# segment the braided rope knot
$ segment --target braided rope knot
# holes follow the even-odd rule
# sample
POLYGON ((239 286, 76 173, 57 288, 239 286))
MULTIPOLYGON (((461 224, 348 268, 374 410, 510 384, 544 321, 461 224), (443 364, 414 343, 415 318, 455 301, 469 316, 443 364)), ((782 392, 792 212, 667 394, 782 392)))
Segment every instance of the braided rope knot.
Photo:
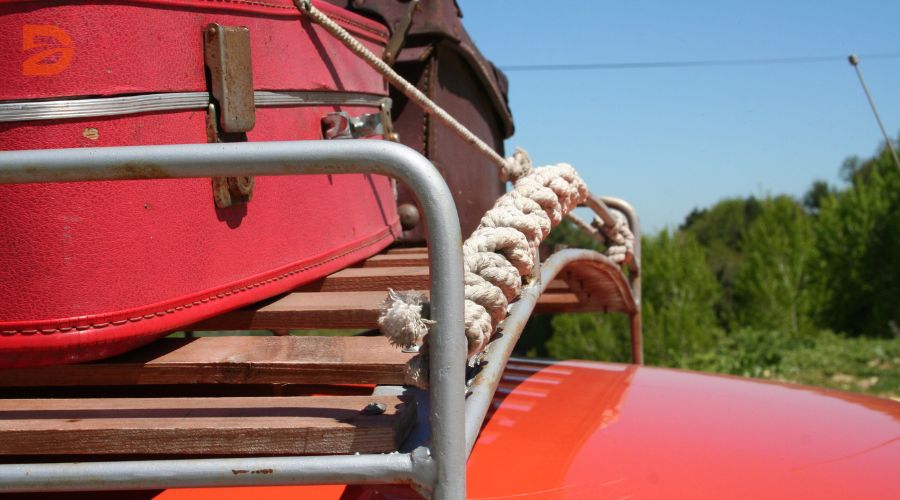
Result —
MULTIPOLYGON (((534 169, 525 150, 518 149, 508 164, 516 165, 509 170, 510 177, 515 179, 512 191, 504 194, 484 216, 476 229, 463 245, 465 294, 465 310, 464 325, 470 358, 485 349, 497 327, 507 317, 509 304, 518 298, 524 285, 529 282, 536 267, 539 244, 569 211, 585 201, 588 195, 587 187, 574 168, 566 163, 534 169)), ((413 336, 417 342, 424 338, 432 324, 420 322, 421 304, 415 300, 391 290, 379 323, 383 332, 395 344, 406 345, 413 336)), ((417 385, 422 383, 425 352, 420 352, 415 365, 417 385)))
POLYGON ((517 147, 513 155, 506 159, 504 164, 501 168, 501 179, 505 181, 510 181, 514 183, 521 178, 526 176, 531 173, 533 169, 533 165, 529 155, 523 148, 517 147))
MULTIPOLYGON (((606 255, 614 262, 621 265, 626 264, 632 260, 634 255, 635 237, 629 226, 626 216, 619 210, 610 209, 609 212, 615 220, 613 228, 612 234, 607 237, 607 246, 606 255)), ((598 228, 604 226, 604 222, 599 217, 595 217, 594 224, 598 228)))

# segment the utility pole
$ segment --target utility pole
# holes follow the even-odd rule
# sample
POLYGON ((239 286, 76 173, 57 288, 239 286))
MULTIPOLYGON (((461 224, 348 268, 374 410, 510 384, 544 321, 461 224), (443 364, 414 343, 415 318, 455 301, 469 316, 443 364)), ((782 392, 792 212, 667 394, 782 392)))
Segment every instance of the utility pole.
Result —
POLYGON ((848 58, 848 61, 855 70, 873 113, 884 137, 887 146, 892 155, 896 167, 900 170, 900 160, 898 157, 892 142, 888 135, 878 112, 876 106, 862 75, 859 65, 859 59, 855 54, 851 54, 848 58))

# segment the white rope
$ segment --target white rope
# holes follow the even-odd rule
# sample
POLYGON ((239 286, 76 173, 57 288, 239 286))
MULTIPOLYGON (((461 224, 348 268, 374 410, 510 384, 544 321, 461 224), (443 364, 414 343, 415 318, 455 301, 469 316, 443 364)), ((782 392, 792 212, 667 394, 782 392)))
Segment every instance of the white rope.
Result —
MULTIPOLYGON (((609 212, 615 221, 612 231, 608 232, 606 255, 614 262, 620 265, 628 264, 634 257, 635 237, 629 226, 626 216, 620 210, 610 209, 609 212)), ((599 217, 595 217, 594 221, 594 225, 599 229, 604 226, 604 221, 599 217)))
MULTIPOLYGON (((531 169, 530 160, 524 150, 518 150, 510 160, 520 172, 529 171, 515 182, 513 190, 503 195, 484 216, 479 226, 463 244, 465 275, 465 311, 464 320, 470 358, 484 350, 500 322, 506 318, 509 304, 517 299, 535 269, 538 246, 565 214, 586 199, 588 192, 585 184, 571 166, 565 164, 531 169)), ((415 297, 391 292, 379 321, 382 331, 395 344, 408 344, 412 332, 419 333, 431 326, 421 318, 421 304, 415 297)), ((422 349, 414 364, 408 368, 408 383, 424 386, 427 380, 427 349, 422 349)))
MULTIPOLYGON (((528 153, 518 148, 510 158, 505 159, 395 71, 339 25, 315 7, 310 0, 293 0, 296 7, 382 75, 413 102, 441 121, 500 168, 500 177, 513 183, 513 189, 501 197, 482 219, 479 226, 463 244, 465 296, 465 331, 470 359, 486 347, 499 323, 506 318, 509 304, 519 297, 523 285, 534 281, 539 244, 566 215, 589 197, 586 185, 570 165, 562 164, 534 169, 528 153)), ((390 290, 378 321, 382 331, 394 345, 408 346, 422 342, 420 353, 408 363, 406 383, 422 387, 427 386, 427 333, 434 322, 422 317, 423 296, 413 293, 400 293, 390 290)), ((633 249, 633 234, 629 241, 627 224, 621 229, 616 221, 617 237, 610 248, 612 258, 624 261, 633 249)))

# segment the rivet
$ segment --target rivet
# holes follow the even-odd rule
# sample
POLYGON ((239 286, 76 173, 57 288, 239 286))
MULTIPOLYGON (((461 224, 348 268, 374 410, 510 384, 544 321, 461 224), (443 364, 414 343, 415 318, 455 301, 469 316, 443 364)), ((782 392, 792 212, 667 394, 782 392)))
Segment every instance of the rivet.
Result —
POLYGON ((371 402, 359 412, 363 415, 379 415, 384 414, 387 408, 384 403, 371 402))

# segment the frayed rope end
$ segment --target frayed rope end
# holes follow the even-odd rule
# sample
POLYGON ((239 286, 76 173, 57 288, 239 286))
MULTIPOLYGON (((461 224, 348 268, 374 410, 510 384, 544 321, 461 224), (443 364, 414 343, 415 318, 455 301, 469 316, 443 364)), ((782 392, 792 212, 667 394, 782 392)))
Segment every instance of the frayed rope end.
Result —
POLYGON ((429 387, 429 359, 426 353, 421 353, 407 360, 404 384, 427 390, 429 387))
POLYGON ((422 318, 422 313, 425 297, 422 293, 413 291, 407 292, 399 292, 389 289, 387 298, 383 304, 382 312, 377 321, 382 332, 389 340, 392 345, 400 347, 406 347, 419 344, 435 321, 422 318))

